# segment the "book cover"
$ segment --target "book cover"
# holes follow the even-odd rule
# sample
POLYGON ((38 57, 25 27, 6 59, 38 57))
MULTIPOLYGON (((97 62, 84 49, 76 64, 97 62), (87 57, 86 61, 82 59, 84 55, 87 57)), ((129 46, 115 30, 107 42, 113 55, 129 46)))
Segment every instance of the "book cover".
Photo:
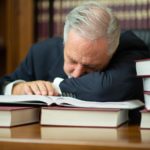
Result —
POLYGON ((128 121, 128 110, 120 109, 109 109, 83 108, 78 108, 60 107, 42 107, 41 114, 41 125, 58 126, 69 126, 88 127, 117 127, 124 123, 128 121))
POLYGON ((141 111, 141 121, 140 128, 145 128, 150 129, 150 110, 145 109, 141 111))
POLYGON ((32 107, 27 107, 11 106, 0 106, 0 127, 9 127, 21 125, 26 124, 37 122, 39 122, 40 108, 32 107))

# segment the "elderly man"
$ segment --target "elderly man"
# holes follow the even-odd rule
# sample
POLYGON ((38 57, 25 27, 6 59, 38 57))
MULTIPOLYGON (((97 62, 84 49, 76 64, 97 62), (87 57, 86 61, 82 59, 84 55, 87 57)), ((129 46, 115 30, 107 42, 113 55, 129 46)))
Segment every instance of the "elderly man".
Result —
POLYGON ((136 77, 135 60, 138 59, 145 58, 147 54, 147 48, 143 42, 134 35, 131 31, 125 32, 120 35, 120 27, 117 19, 110 9, 103 6, 97 3, 84 3, 71 11, 66 18, 64 29, 64 40, 61 38, 53 38, 33 45, 24 61, 21 64, 12 74, 5 76, 0 80, 0 90, 1 94, 13 94, 17 95, 24 94, 47 95, 59 95, 72 96, 81 99, 93 101, 121 101, 131 99, 143 99, 142 80, 136 77))

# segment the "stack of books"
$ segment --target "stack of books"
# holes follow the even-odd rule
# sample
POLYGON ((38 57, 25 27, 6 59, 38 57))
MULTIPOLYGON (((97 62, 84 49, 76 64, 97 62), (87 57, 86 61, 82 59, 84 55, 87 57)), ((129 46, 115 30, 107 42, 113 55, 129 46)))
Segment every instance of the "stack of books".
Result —
POLYGON ((145 105, 145 109, 141 111, 141 117, 142 115, 141 122, 141 128, 150 128, 150 58, 146 58, 148 59, 137 60, 136 63, 136 67, 137 75, 138 77, 142 77, 143 81, 143 90, 145 105))
POLYGON ((30 123, 38 122, 39 121, 41 125, 50 126, 63 126, 86 127, 118 127, 128 121, 128 110, 139 108, 145 105, 139 100, 133 100, 121 102, 98 102, 86 101, 73 98, 69 97, 51 96, 26 95, 15 96, 11 95, 4 95, 6 96, 1 95, 0 98, 0 126, 4 127, 8 127, 25 124, 30 123))

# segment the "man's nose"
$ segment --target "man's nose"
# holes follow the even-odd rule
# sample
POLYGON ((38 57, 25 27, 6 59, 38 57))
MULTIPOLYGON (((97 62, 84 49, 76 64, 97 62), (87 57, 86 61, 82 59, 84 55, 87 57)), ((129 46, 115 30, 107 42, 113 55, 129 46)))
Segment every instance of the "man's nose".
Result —
POLYGON ((71 76, 75 78, 79 77, 85 73, 84 65, 83 67, 81 64, 77 64, 74 69, 74 70, 71 75, 71 76))

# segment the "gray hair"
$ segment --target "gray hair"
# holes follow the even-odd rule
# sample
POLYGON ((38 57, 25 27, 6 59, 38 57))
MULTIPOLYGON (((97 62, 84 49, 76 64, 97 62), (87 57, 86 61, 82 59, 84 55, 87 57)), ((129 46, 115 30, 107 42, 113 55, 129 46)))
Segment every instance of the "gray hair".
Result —
POLYGON ((115 15, 113 13, 110 8, 107 8, 107 7, 96 2, 87 2, 89 3, 84 3, 81 5, 73 9, 66 17, 66 19, 64 29, 64 42, 66 42, 68 34, 71 29, 73 29, 81 36, 90 40, 95 40, 99 38, 104 37, 108 39, 109 48, 108 53, 109 55, 113 55, 117 48, 119 43, 120 33, 120 27, 119 22, 115 15))

